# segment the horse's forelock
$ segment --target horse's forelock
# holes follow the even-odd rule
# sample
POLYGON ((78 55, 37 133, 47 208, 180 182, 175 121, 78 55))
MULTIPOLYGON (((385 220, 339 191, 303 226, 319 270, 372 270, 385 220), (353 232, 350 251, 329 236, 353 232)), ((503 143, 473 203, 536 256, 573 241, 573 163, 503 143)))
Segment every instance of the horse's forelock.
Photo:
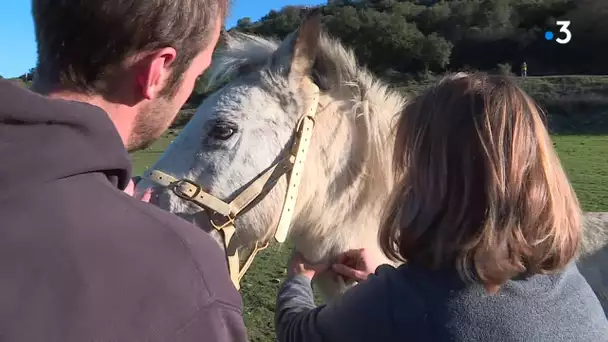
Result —
POLYGON ((219 47, 214 54, 212 63, 205 75, 205 87, 207 90, 217 88, 228 80, 232 79, 238 76, 240 70, 246 68, 250 69, 262 66, 269 59, 279 46, 280 42, 275 39, 235 32, 237 33, 226 33, 223 39, 222 46, 219 47))

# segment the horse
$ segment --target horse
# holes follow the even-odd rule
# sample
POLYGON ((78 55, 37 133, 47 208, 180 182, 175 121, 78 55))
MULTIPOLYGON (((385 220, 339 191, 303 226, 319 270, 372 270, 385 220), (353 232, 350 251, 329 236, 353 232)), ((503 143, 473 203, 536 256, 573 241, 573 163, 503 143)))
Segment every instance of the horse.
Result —
MULTIPOLYGON (((393 186, 391 160, 394 138, 392 128, 395 120, 408 101, 406 95, 394 90, 358 63, 352 51, 323 31, 318 18, 310 17, 282 41, 240 33, 225 34, 206 76, 206 86, 216 90, 200 104, 193 117, 137 186, 137 193, 162 184, 156 204, 162 208, 196 223, 213 235, 229 256, 235 253, 227 250, 254 245, 268 241, 274 236, 280 243, 286 239, 310 262, 327 262, 346 250, 365 247, 386 263, 395 265, 380 250, 377 237, 383 206, 393 186), (227 220, 212 219, 218 210, 227 220), (236 201, 240 203, 232 215, 228 214, 236 201), (298 159, 297 152, 307 153, 306 159, 298 159), (307 145, 299 149, 304 140, 309 140, 307 145), (308 127, 308 135, 304 134, 303 126, 308 127), (223 231, 223 227, 229 227, 234 231, 223 231)), ((580 270, 598 294, 605 294, 602 285, 605 273, 595 256, 607 261, 606 248, 608 215, 592 213, 586 215, 580 270)), ((324 300, 330 301, 351 286, 326 273, 315 280, 324 300)), ((239 268, 229 259, 231 275, 239 268)), ((232 279, 236 287, 242 273, 232 279)), ((602 304, 608 309, 608 298, 604 297, 602 304)))

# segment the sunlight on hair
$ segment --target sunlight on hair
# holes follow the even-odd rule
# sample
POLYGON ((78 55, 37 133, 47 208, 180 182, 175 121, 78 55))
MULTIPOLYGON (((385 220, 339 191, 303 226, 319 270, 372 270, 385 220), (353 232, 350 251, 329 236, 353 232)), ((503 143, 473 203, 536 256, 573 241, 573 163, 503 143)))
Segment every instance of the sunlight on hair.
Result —
POLYGON ((386 210, 380 237, 382 249, 393 259, 416 261, 432 268, 455 267, 464 280, 483 282, 489 292, 495 292, 501 284, 518 275, 546 273, 560 270, 575 257, 579 247, 581 230, 581 213, 578 201, 554 150, 540 110, 531 98, 507 77, 461 73, 447 76, 408 105, 400 118, 396 131, 394 162, 397 183, 386 210))

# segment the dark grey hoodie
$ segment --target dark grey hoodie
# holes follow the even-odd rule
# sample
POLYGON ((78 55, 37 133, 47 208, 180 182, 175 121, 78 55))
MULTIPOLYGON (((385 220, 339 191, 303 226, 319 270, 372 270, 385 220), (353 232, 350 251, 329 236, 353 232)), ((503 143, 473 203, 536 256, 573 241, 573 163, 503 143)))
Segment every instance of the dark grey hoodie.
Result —
POLYGON ((130 160, 118 134, 106 113, 97 107, 82 103, 48 99, 0 79, 0 341, 55 341, 59 342, 116 341, 245 341, 246 332, 241 315, 242 299, 230 281, 223 253, 210 236, 183 220, 149 204, 138 201, 123 193, 130 176, 130 160))

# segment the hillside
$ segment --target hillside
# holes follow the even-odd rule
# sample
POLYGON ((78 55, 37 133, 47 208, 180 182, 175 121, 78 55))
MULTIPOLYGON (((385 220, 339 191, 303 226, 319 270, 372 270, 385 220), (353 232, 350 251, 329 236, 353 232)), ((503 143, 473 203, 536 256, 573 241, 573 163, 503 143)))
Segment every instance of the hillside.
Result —
MULTIPOLYGON (((608 53, 608 25, 605 19, 608 15, 608 3, 604 0, 452 0, 448 1, 382 0, 334 0, 320 7, 323 22, 329 33, 353 48, 361 62, 379 74, 424 74, 430 72, 438 73, 465 68, 488 71, 492 70, 513 71, 518 73, 522 62, 528 62, 528 75, 585 74, 608 74, 608 65, 604 62, 608 53), (569 21, 570 41, 566 44, 559 44, 554 40, 545 40, 545 31, 555 32, 555 37, 564 38, 565 34, 556 21, 569 21)), ((279 11, 271 11, 257 22, 243 17, 232 30, 282 38, 297 28, 301 19, 310 9, 299 6, 287 6, 279 11)))
MULTIPOLYGON (((518 82, 527 93, 548 113, 549 126, 553 134, 608 134, 608 76, 572 75, 564 75, 562 76, 553 76, 518 78, 518 82)), ((395 85, 403 92, 413 94, 417 93, 432 83, 436 79, 435 77, 425 81, 401 85, 395 85)))

